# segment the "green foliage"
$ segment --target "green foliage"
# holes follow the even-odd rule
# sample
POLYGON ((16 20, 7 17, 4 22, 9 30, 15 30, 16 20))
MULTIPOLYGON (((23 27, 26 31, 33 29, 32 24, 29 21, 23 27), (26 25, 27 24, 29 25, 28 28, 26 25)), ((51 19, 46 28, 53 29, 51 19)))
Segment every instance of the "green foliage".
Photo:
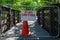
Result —
POLYGON ((53 0, 53 1, 52 0, 0 0, 0 4, 12 4, 12 6, 11 7, 15 9, 19 9, 20 10, 21 9, 15 6, 21 6, 21 5, 25 5, 25 6, 44 6, 55 3, 55 1, 53 0), (54 1, 54 2, 53 1, 54 1))

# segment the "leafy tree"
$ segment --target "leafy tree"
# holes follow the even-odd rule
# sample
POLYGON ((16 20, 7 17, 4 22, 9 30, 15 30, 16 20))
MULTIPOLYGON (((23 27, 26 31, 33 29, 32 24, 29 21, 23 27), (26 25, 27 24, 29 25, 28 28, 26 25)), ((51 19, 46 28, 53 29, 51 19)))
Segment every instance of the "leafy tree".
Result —
POLYGON ((30 6, 45 6, 50 4, 54 4, 59 3, 59 0, 0 0, 0 4, 11 4, 11 7, 15 9, 19 9, 19 10, 21 9, 16 6, 23 6, 21 5, 30 6))

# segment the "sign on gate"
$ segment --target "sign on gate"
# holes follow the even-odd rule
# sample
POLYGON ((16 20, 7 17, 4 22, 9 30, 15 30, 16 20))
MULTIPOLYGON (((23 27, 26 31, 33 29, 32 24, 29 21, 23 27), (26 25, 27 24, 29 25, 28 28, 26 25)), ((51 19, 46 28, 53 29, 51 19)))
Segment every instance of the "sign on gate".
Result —
POLYGON ((25 20, 32 21, 36 20, 36 11, 28 10, 22 10, 21 13, 21 20, 25 20))

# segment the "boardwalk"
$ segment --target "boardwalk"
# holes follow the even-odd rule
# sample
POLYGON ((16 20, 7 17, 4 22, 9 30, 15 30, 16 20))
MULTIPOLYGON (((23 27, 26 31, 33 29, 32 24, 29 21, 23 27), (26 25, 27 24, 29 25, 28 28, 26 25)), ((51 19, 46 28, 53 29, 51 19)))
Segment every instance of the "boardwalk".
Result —
MULTIPOLYGON (((2 38, 4 39, 1 40, 46 40, 44 39, 49 40, 50 39, 51 40, 52 37, 50 36, 48 32, 43 29, 40 25, 38 25, 37 21, 30 21, 28 22, 29 24, 29 30, 31 33, 31 35, 29 36, 21 36, 20 33, 22 29, 22 24, 21 26, 22 22, 17 24, 17 27, 13 26, 15 27, 13 27, 8 31, 4 34, 6 36, 2 38)), ((57 39, 56 38, 56 40, 57 40, 57 39)))

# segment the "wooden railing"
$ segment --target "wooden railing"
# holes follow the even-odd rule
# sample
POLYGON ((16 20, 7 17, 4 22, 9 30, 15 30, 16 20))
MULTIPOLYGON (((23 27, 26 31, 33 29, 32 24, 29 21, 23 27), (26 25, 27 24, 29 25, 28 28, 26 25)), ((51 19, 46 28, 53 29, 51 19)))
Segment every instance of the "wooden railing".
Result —
POLYGON ((51 35, 56 36, 58 35, 58 7, 54 6, 50 6, 52 7, 43 7, 39 9, 37 13, 38 21, 39 25, 42 25, 42 29, 43 28, 51 34, 51 35))
POLYGON ((1 19, 2 17, 1 24, 2 32, 5 32, 15 25, 20 22, 20 11, 13 9, 2 6, 1 7, 1 19))

